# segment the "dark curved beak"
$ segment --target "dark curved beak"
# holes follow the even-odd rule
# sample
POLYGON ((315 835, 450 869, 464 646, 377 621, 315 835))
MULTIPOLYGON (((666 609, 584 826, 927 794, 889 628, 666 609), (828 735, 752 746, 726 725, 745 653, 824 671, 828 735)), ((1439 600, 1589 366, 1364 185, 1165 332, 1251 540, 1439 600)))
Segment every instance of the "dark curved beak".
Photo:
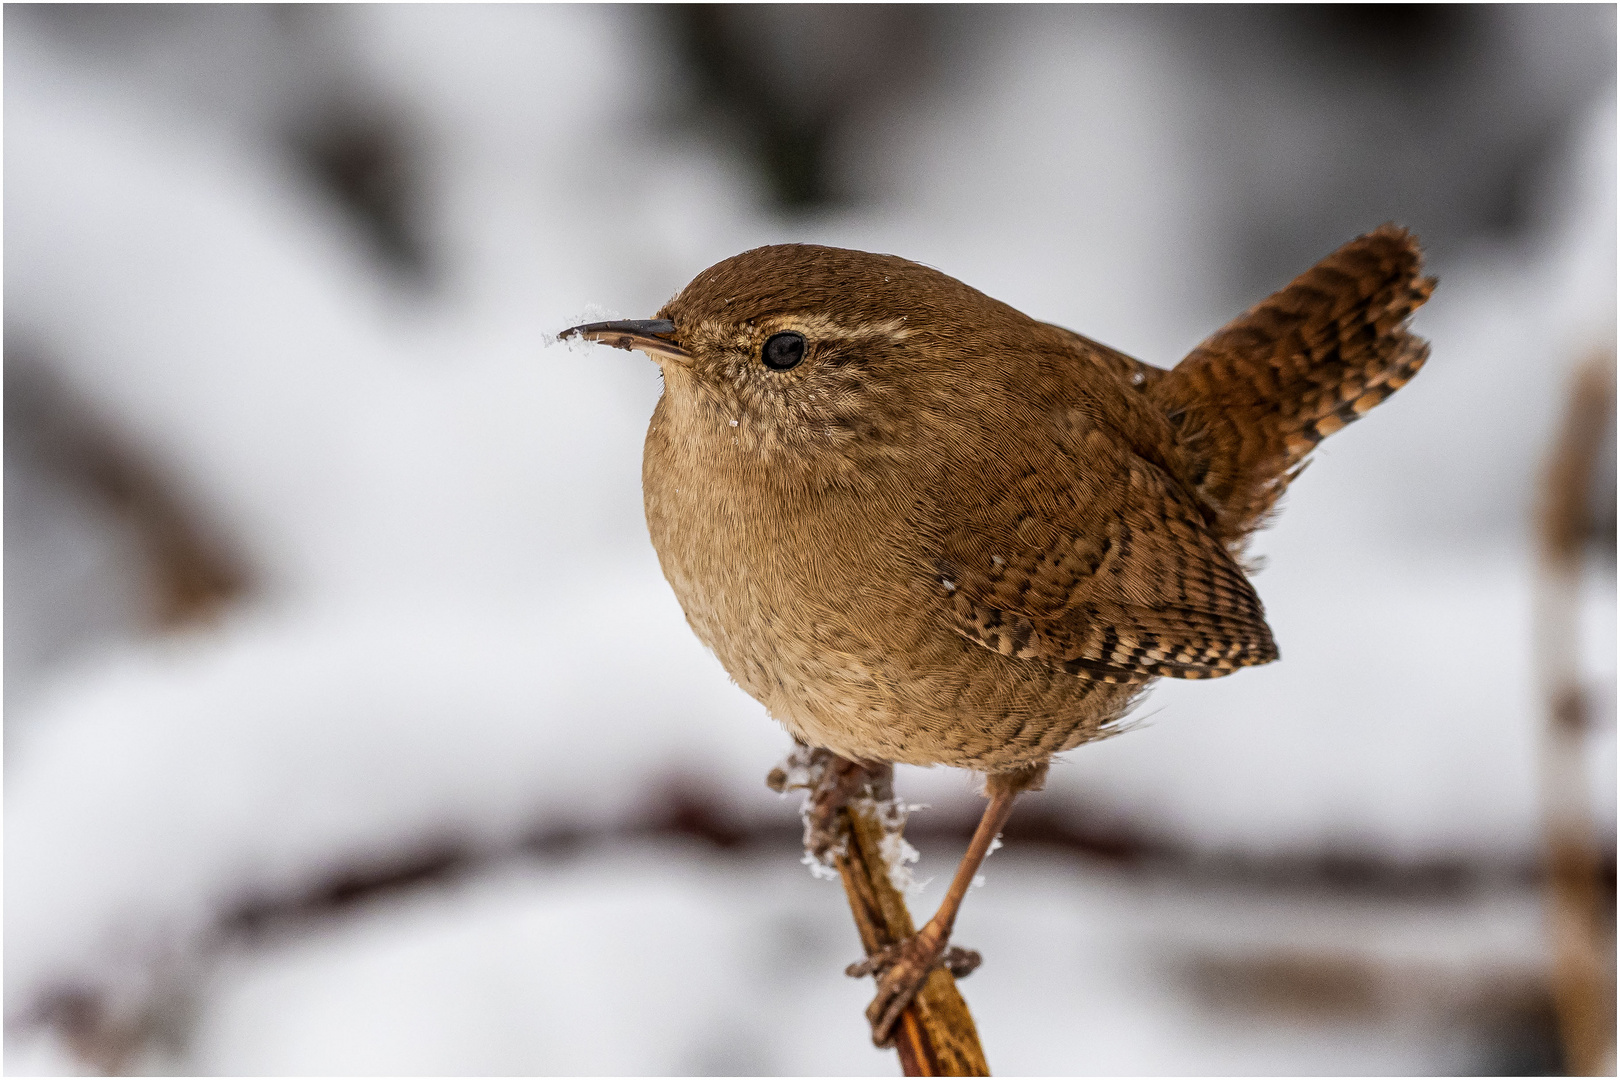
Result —
POLYGON ((655 360, 668 359, 683 364, 691 364, 691 355, 672 339, 676 327, 670 320, 619 320, 579 325, 562 331, 558 336, 559 340, 575 336, 620 349, 643 351, 655 360))

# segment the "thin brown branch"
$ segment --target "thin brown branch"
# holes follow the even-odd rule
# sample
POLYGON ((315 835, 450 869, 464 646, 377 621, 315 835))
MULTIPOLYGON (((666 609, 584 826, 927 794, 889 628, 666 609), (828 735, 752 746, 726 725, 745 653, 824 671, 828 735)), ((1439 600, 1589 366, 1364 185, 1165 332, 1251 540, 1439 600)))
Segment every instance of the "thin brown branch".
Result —
MULTIPOLYGON (((871 798, 856 800, 840 811, 849 827, 849 843, 836 862, 867 956, 871 955, 914 934, 915 928, 902 896, 890 880, 889 867, 882 850, 886 827, 878 816, 877 803, 891 798, 891 771, 886 766, 873 777, 871 798)), ((894 1042, 905 1076, 989 1076, 989 1070, 970 1012, 949 969, 936 968, 896 1024, 894 1042)))
MULTIPOLYGON (((803 788, 809 792, 804 809, 804 845, 809 859, 838 871, 868 959, 913 935, 916 930, 902 896, 891 877, 891 853, 899 844, 905 814, 896 812, 892 783, 892 765, 864 766, 827 751, 801 745, 767 777, 767 785, 779 792, 803 788)), ((906 1076, 989 1076, 989 1072, 971 1014, 961 996, 950 967, 935 968, 893 1028, 892 1041, 906 1076)))

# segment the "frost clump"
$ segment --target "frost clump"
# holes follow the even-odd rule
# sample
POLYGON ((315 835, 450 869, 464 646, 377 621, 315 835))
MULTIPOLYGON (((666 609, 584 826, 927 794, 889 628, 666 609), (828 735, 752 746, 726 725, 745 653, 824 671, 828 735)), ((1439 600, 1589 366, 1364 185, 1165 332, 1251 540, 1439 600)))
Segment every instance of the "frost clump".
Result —
MULTIPOLYGON (((848 834, 835 810, 840 805, 837 779, 827 776, 830 762, 862 771, 825 750, 815 750, 800 744, 772 771, 766 783, 782 795, 794 789, 807 792, 800 811, 804 824, 804 854, 801 860, 817 878, 838 878, 837 860, 848 853, 848 834)), ((923 808, 923 804, 909 804, 893 796, 892 776, 887 770, 841 777, 844 784, 858 786, 859 794, 849 798, 847 805, 851 814, 877 823, 881 833, 878 848, 892 886, 903 895, 916 895, 929 881, 916 882, 910 867, 919 860, 919 852, 903 838, 903 829, 911 812, 923 808)))
POLYGON ((839 873, 831 864, 832 854, 825 856, 826 860, 819 858, 806 848, 801 857, 801 863, 809 868, 812 876, 820 880, 837 880, 841 877, 839 873))
POLYGON ((903 830, 911 812, 926 808, 924 804, 908 804, 896 797, 885 800, 864 800, 859 809, 872 814, 882 827, 883 834, 879 844, 879 851, 885 863, 890 884, 899 892, 908 898, 919 894, 928 886, 930 879, 917 882, 911 868, 920 858, 920 852, 903 837, 903 830))

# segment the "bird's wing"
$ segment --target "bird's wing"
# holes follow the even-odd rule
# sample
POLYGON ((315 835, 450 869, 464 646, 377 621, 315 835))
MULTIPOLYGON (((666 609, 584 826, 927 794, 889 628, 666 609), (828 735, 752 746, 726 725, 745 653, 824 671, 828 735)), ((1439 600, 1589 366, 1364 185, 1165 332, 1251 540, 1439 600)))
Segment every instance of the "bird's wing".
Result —
POLYGON ((1156 676, 1206 679, 1278 657, 1259 599, 1239 567, 1211 534, 1191 497, 1158 466, 1133 453, 1119 437, 1075 409, 1060 419, 1053 442, 981 464, 971 482, 950 483, 937 499, 928 531, 938 597, 957 631, 982 646, 1008 656, 1043 659, 1070 672, 1111 682, 1142 682, 1156 676))
POLYGON ((1043 324, 1061 335, 1077 352, 1090 358, 1117 378, 1140 391, 1145 392, 1156 386, 1169 372, 1073 331, 1055 324, 1043 324))

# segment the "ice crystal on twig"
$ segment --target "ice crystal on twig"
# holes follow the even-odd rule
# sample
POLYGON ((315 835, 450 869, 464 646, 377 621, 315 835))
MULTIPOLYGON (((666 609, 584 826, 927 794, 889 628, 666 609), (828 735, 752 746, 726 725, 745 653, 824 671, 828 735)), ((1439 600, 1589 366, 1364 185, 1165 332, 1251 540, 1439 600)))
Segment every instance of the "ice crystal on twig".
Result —
POLYGON ((825 751, 798 744, 768 776, 767 785, 781 794, 797 789, 807 792, 800 812, 805 823, 803 861, 816 877, 836 877, 836 860, 848 851, 848 838, 836 811, 845 805, 876 822, 882 831, 879 849, 890 882, 902 895, 914 895, 928 884, 915 880, 910 866, 919 860, 919 852, 903 838, 903 829, 911 812, 924 807, 904 802, 893 795, 892 771, 886 768, 870 770, 825 751))
POLYGON ((882 835, 879 845, 879 851, 885 863, 890 882, 897 891, 908 897, 916 895, 928 884, 927 880, 918 883, 911 868, 920 858, 919 851, 904 838, 903 831, 911 812, 924 808, 922 804, 908 804, 892 794, 892 784, 884 784, 885 792, 875 792, 873 797, 862 799, 857 804, 858 810, 869 814, 881 827, 882 835))

